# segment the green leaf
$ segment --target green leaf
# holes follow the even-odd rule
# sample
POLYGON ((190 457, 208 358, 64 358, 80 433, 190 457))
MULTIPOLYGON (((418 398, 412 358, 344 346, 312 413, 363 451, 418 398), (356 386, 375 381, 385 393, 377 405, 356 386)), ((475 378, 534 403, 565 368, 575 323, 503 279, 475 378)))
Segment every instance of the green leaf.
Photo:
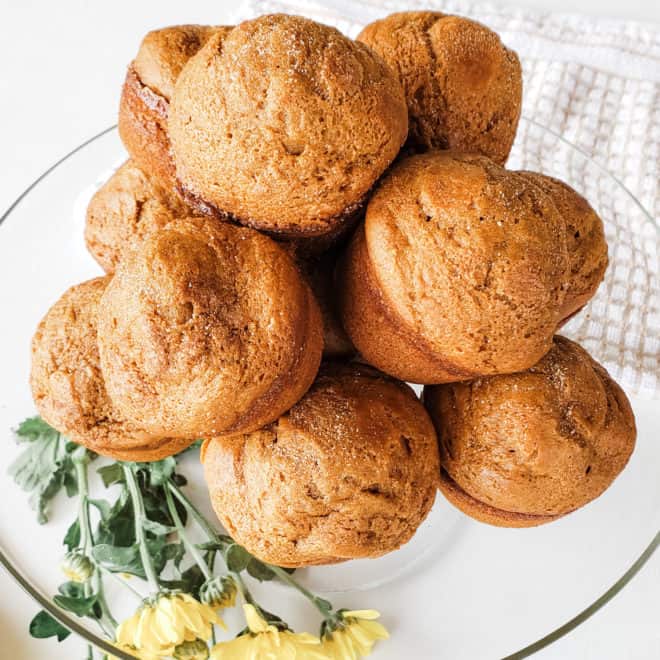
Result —
POLYGON ((30 623, 29 630, 31 636, 35 638, 42 639, 54 637, 60 642, 67 638, 71 634, 68 629, 63 626, 49 614, 42 610, 34 617, 30 623))
POLYGON ((188 482, 185 476, 181 474, 177 473, 176 473, 172 476, 171 480, 174 484, 180 487, 186 486, 188 482))
POLYGON ((75 475, 70 471, 66 471, 63 476, 63 485, 66 493, 68 497, 75 497, 78 493, 78 483, 75 475))
POLYGON ((132 545, 135 541, 134 519, 132 505, 126 489, 124 486, 111 508, 107 518, 99 522, 94 538, 97 544, 107 544, 117 546, 126 547, 132 545))
POLYGON ((84 586, 83 584, 70 581, 60 584, 58 590, 61 595, 73 598, 80 598, 84 597, 84 586))
POLYGON ((102 499, 92 499, 88 498, 88 503, 96 508, 99 512, 103 521, 109 519, 111 512, 111 507, 110 503, 106 500, 102 499))
POLYGON ((63 543, 67 548, 70 551, 78 547, 80 543, 80 528, 79 521, 76 519, 68 529, 64 538, 63 543))
POLYGON ((124 482, 124 474, 120 463, 115 462, 115 463, 100 467, 97 471, 106 487, 108 487, 113 484, 124 482))
POLYGON ((174 590, 179 590, 196 595, 199 595, 199 591, 201 587, 205 582, 205 578, 197 564, 193 564, 186 570, 182 573, 179 580, 161 580, 161 584, 165 587, 174 590))
POLYGON ((332 603, 322 598, 317 596, 316 598, 315 596, 315 601, 322 607, 330 611, 333 609, 332 603))
POLYGON ((172 457, 168 457, 162 460, 153 462, 146 464, 146 470, 148 471, 150 479, 150 483, 152 487, 161 486, 165 485, 173 474, 176 467, 176 460, 172 457))
POLYGON ((275 577, 275 573, 266 565, 254 557, 252 557, 247 564, 247 572, 253 577, 260 581, 270 581, 275 577))
POLYGON ((157 536, 168 535, 175 531, 177 529, 175 527, 167 525, 151 520, 145 518, 143 521, 143 526, 145 530, 154 534, 157 536))
POLYGON ((80 617, 94 615, 94 607, 97 601, 97 595, 79 598, 60 595, 56 595, 53 599, 56 605, 66 610, 74 613, 80 617))
POLYGON ((218 534, 217 537, 218 541, 210 541, 199 544, 196 545, 200 550, 208 552, 219 551, 224 551, 226 547, 234 544, 235 543, 232 538, 226 535, 222 535, 218 534))
POLYGON ((26 419, 20 423, 15 433, 19 442, 30 442, 49 437, 55 437, 60 434, 40 417, 36 416, 26 419))
POLYGON ((26 419, 16 430, 17 438, 26 444, 25 449, 12 463, 9 468, 9 473, 22 489, 30 493, 29 503, 37 513, 38 522, 42 524, 48 521, 48 508, 50 503, 64 486, 69 495, 78 490, 75 481, 75 468, 67 448, 69 443, 54 429, 37 417, 26 419))
POLYGON ((139 548, 137 544, 127 547, 121 547, 104 544, 93 546, 92 553, 93 558, 100 564, 112 572, 124 572, 144 578, 145 574, 142 564, 139 552, 139 548))
POLYGON ((224 553, 225 561, 230 571, 240 572, 246 569, 252 557, 243 547, 235 543, 231 544, 224 553))

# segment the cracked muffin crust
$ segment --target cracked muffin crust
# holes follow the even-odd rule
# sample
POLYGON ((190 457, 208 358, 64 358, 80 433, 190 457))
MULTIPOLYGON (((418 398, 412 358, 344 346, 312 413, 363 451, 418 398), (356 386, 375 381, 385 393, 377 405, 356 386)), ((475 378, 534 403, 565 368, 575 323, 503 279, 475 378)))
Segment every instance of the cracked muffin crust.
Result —
POLYGON ((603 222, 585 198, 561 180, 535 172, 521 171, 520 173, 546 192, 552 199, 565 222, 570 269, 570 276, 562 311, 562 320, 567 320, 584 306, 595 294, 604 277, 608 262, 608 246, 605 238, 603 222))
POLYGON ((45 421, 71 440, 83 445, 97 453, 120 460, 139 461, 159 460, 182 450, 193 440, 176 440, 169 438, 156 437, 122 417, 113 405, 107 394, 100 365, 97 343, 97 314, 99 302, 110 278, 104 276, 70 287, 50 309, 39 325, 32 341, 32 361, 30 381, 34 400, 39 413, 45 421))
POLYGON ((110 397, 122 414, 155 434, 165 433, 173 437, 206 437, 232 431, 250 431, 272 421, 297 401, 312 383, 320 362, 323 338, 320 312, 312 294, 290 257, 274 241, 252 230, 190 217, 151 234, 139 247, 126 253, 102 298, 98 331, 101 363, 110 397))
POLYGON ((351 226, 371 187, 399 152, 407 134, 407 112, 401 85, 379 56, 364 45, 346 38, 337 30, 300 17, 277 14, 238 24, 225 39, 216 35, 186 64, 176 83, 169 114, 169 130, 177 176, 190 201, 205 209, 227 214, 243 224, 290 239, 336 237, 351 226))
POLYGON ((520 115, 522 99, 522 69, 516 53, 504 46, 495 32, 476 22, 465 18, 426 11, 411 11, 393 14, 366 26, 357 38, 375 50, 397 74, 405 90, 410 124, 409 144, 419 149, 435 148, 480 153, 501 164, 505 163, 512 146, 520 115))
POLYGON ((340 312, 344 327, 355 346, 368 362, 403 381, 431 384, 469 379, 477 376, 519 371, 534 365, 550 347, 553 334, 561 318, 568 272, 565 223, 548 195, 519 174, 509 172, 482 156, 435 151, 401 160, 378 185, 368 205, 364 226, 358 229, 338 269, 340 312))
POLYGON ((521 373, 481 378, 471 382, 425 387, 424 402, 435 424, 440 446, 442 470, 440 489, 454 505, 476 519, 498 526, 524 527, 542 524, 580 508, 604 492, 626 465, 634 448, 636 432, 632 409, 623 391, 604 369, 580 345, 556 335, 551 349, 535 366, 521 373))
POLYGON ((167 118, 170 100, 177 77, 187 60, 198 51, 212 34, 223 35, 230 31, 231 27, 215 27, 196 25, 181 25, 150 31, 144 38, 135 58, 128 68, 121 96, 119 114, 119 134, 130 156, 140 168, 159 180, 167 188, 174 190, 176 183, 167 130, 167 118))
POLYGON ((195 214, 174 191, 168 190, 138 168, 131 159, 123 164, 93 196, 88 206, 86 214, 85 241, 89 251, 105 272, 110 274, 114 272, 125 249, 141 242, 152 232, 163 228, 173 220, 190 216, 195 214))
POLYGON ((437 440, 429 416, 410 388, 366 366, 354 364, 325 364, 307 394, 276 422, 257 431, 206 440, 202 450, 202 461, 213 507, 231 536, 262 560, 282 566, 301 566, 332 563, 356 558, 381 556, 407 542, 427 515, 435 499, 439 468, 437 440))

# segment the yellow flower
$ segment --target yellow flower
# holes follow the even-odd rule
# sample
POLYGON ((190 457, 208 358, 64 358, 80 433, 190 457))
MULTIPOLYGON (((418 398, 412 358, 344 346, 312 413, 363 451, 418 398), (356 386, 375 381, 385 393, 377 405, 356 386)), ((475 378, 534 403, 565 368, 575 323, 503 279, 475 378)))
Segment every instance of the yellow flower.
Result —
POLYGON ((193 642, 197 640, 208 641, 211 637, 213 624, 223 624, 212 608, 198 601, 187 593, 172 593, 158 596, 153 602, 146 604, 116 629, 116 642, 118 647, 136 655, 143 660, 153 660, 174 655, 176 648, 186 642, 193 642))
POLYGON ((321 649, 329 660, 357 660, 370 654, 376 641, 387 639, 389 634, 383 625, 375 621, 381 615, 375 610, 340 611, 343 621, 343 625, 341 625, 332 632, 326 635, 322 643, 321 649))
POLYGON ((208 643, 200 639, 196 640, 191 642, 184 642, 175 648, 173 656, 176 660, 208 660, 209 654, 208 643))
POLYGON ((202 586, 200 594, 202 602, 216 610, 233 607, 235 604, 237 592, 237 588, 235 580, 231 576, 214 577, 209 580, 202 586))
POLYGON ((290 631, 282 631, 270 624, 261 617, 254 606, 246 603, 243 607, 249 630, 233 640, 217 644, 211 651, 211 660, 327 660, 327 655, 320 651, 320 639, 308 633, 294 633, 290 631))
POLYGON ((90 559, 79 550, 73 550, 66 554, 60 565, 62 571, 68 580, 77 583, 84 583, 93 575, 94 567, 90 559))

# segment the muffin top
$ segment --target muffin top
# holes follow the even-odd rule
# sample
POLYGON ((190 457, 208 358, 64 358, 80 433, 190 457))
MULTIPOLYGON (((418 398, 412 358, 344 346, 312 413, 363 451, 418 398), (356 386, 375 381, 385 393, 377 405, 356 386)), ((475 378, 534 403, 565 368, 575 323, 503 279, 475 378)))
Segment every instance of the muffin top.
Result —
POLYGON ((581 307, 592 297, 603 278, 608 264, 608 246, 605 238, 603 222, 585 198, 563 181, 543 174, 532 172, 520 172, 550 196, 565 221, 570 271, 570 275, 562 315, 566 317, 577 311, 581 307))
POLYGON ((194 213, 175 192, 168 190, 149 177, 129 159, 108 180, 93 196, 88 206, 86 216, 85 239, 88 249, 106 273, 114 273, 125 247, 140 243, 149 234, 164 227, 174 219, 186 217, 194 213))
POLYGON ((384 300, 405 325, 433 351, 466 373, 500 373, 524 369, 535 363, 550 348, 553 333, 559 321, 568 267, 564 222, 548 196, 517 173, 508 172, 485 157, 435 151, 401 160, 382 181, 368 204, 364 231, 369 260, 384 300))
MULTIPOLYGON (((149 460, 166 456, 160 452, 167 440, 153 436, 140 427, 125 420, 114 407, 107 394, 100 366, 97 344, 97 314, 99 302, 110 278, 104 276, 70 287, 50 309, 39 325, 32 341, 32 364, 30 381, 36 406, 44 420, 73 441, 78 442, 99 453, 131 460, 135 452, 140 452, 140 460, 149 460)), ((183 449, 186 445, 179 443, 170 453, 183 449)))
POLYGON ((261 559, 278 565, 295 566, 330 563, 347 559, 383 555, 409 540, 432 506, 435 496, 439 468, 436 436, 427 413, 410 388, 364 365, 326 364, 307 394, 275 423, 252 433, 207 440, 201 453, 212 504, 231 536, 261 559))
POLYGON ((634 446, 636 432, 633 414, 625 394, 602 367, 580 346, 561 336, 555 336, 551 350, 539 363, 525 372, 478 379, 470 383, 457 383, 425 388, 424 399, 438 431, 443 468, 462 489, 475 499, 497 509, 531 515, 554 515, 568 513, 594 499, 606 489, 627 463, 634 446))
POLYGON ((228 33, 232 27, 216 27, 197 25, 178 25, 151 31, 144 37, 132 65, 141 82, 153 91, 169 101, 174 90, 175 83, 185 63, 204 45, 211 35, 218 33, 228 33))
POLYGON ((270 15, 240 24, 223 39, 216 35, 186 64, 177 82, 170 106, 169 131, 178 178, 188 193, 254 227, 293 236, 324 234, 337 229, 335 225, 358 206, 375 181, 397 154, 407 134, 407 113, 401 85, 383 61, 368 48, 345 37, 335 29, 296 16, 270 15))
POLYGON ((289 256, 272 240, 254 231, 190 217, 151 234, 139 247, 126 253, 103 297, 99 317, 99 349, 108 392, 122 413, 155 433, 194 438, 230 431, 257 428, 275 418, 310 385, 321 357, 322 335, 320 316, 316 303, 289 256), (312 360, 315 372, 305 376, 307 383, 298 381, 298 368, 312 360))
POLYGON ((476 22, 465 18, 427 11, 411 11, 392 14, 365 27, 358 38, 376 51, 398 75, 405 91, 409 114, 411 143, 422 148, 450 149, 484 154, 501 164, 506 161, 514 139, 520 114, 522 98, 522 70, 516 53, 504 46, 495 32, 476 22))

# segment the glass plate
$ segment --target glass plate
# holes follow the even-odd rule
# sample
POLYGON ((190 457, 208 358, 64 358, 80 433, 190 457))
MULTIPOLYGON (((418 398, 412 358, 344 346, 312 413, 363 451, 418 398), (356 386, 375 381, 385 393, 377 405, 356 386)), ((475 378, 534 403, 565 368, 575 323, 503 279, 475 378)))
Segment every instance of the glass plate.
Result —
MULTIPOLYGON (((499 529, 476 523, 453 509, 440 495, 428 519, 408 546, 383 558, 299 571, 298 575, 312 588, 332 594, 334 604, 354 608, 377 607, 394 635, 377 649, 375 658, 405 658, 413 647, 418 658, 526 657, 576 627, 615 595, 650 557, 660 540, 660 444, 656 403, 631 397, 638 422, 638 446, 626 470, 599 500, 550 525, 524 530, 499 529)), ((4 215, 0 232, 0 307, 3 311, 3 340, 0 346, 0 425, 7 466, 19 450, 11 440, 11 428, 34 411, 28 385, 30 339, 41 316, 68 286, 99 274, 99 268, 86 251, 83 240, 84 213, 88 199, 111 171, 126 157, 114 126, 76 148, 37 179, 4 215)), ((606 278, 616 277, 616 260, 626 259, 648 277, 657 272, 658 231, 650 216, 618 180, 558 135, 524 118, 508 167, 534 169, 563 179, 587 196, 605 220, 612 262, 606 278)), ((0 561, 29 593, 66 626, 105 651, 111 650, 88 621, 69 617, 49 600, 62 580, 57 566, 63 550, 61 542, 74 510, 64 497, 55 502, 50 523, 39 527, 25 497, 4 470, 0 471, 0 494, 5 505, 0 520, 0 561), (38 551, 26 553, 27 538, 38 551)), ((318 623, 303 603, 283 585, 254 586, 256 594, 299 629, 315 630, 318 623)), ((204 510, 209 511, 205 489, 195 457, 185 457, 182 470, 190 479, 188 493, 204 510)), ((589 345, 587 309, 563 330, 589 345)), ((601 292, 590 305, 605 305, 601 292)), ((618 310, 612 310, 612 324, 621 321, 618 310)), ((595 354, 595 358, 607 361, 608 356, 595 354)), ((115 657, 131 657, 115 651, 115 657)))

